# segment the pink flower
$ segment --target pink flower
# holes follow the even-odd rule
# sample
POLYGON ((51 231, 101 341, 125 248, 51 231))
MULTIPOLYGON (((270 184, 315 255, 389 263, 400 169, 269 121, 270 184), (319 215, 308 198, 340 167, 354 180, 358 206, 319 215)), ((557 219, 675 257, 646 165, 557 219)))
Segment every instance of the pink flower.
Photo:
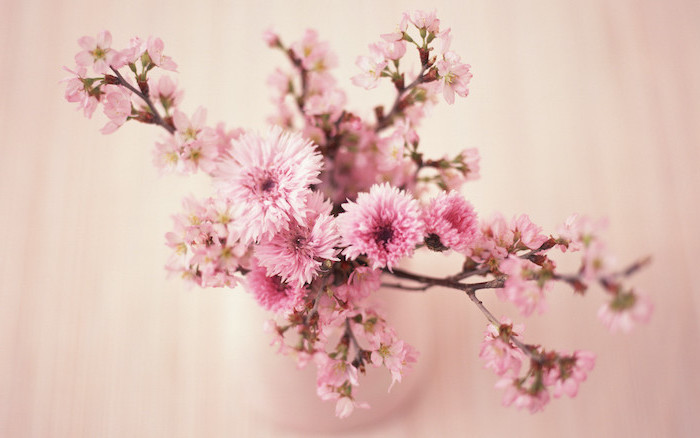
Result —
POLYGON ((455 160, 458 162, 457 168, 461 171, 465 181, 470 181, 479 179, 480 175, 479 173, 480 169, 480 156, 478 150, 475 148, 470 148, 462 151, 455 160))
POLYGON ((177 170, 180 159, 180 147, 173 136, 168 135, 160 142, 155 142, 155 148, 153 152, 153 163, 161 172, 177 170))
POLYGON ((177 65, 170 57, 163 55, 164 44, 162 40, 156 37, 149 37, 147 44, 147 49, 146 49, 151 60, 155 65, 164 69, 172 71, 176 71, 177 65))
POLYGON ((517 336, 521 334, 524 326, 520 324, 514 326, 508 318, 502 318, 500 327, 489 324, 484 334, 484 338, 482 342, 479 357, 485 361, 485 368, 491 368, 497 375, 502 376, 509 372, 514 376, 518 374, 522 363, 526 358, 525 354, 510 341, 510 336, 517 336))
POLYGON ((574 214, 558 227, 558 233, 557 240, 558 246, 564 253, 566 250, 577 251, 588 247, 595 242, 600 240, 600 234, 604 231, 607 226, 607 219, 602 219, 595 221, 585 216, 581 216, 574 214))
POLYGON ((540 234, 542 229, 542 228, 534 224, 530 219, 528 215, 524 214, 511 220, 511 228, 514 234, 514 241, 517 242, 519 240, 522 245, 530 249, 538 249, 544 242, 548 240, 547 236, 540 234))
POLYGON ((75 60, 79 66, 88 67, 92 67, 95 73, 100 74, 104 74, 109 72, 109 67, 118 55, 117 52, 110 48, 112 39, 111 33, 107 29, 98 34, 96 38, 84 36, 79 39, 78 43, 83 50, 76 55, 75 60))
POLYGON ((268 29, 263 32, 262 37, 266 44, 270 47, 275 47, 280 45, 280 42, 279 37, 276 32, 275 33, 272 29, 268 29))
POLYGON ((594 282, 609 275, 616 261, 614 257, 608 251, 604 241, 597 238, 584 247, 584 253, 581 260, 582 264, 581 269, 581 277, 588 282, 594 282))
POLYGON ((173 121, 176 129, 175 134, 175 140, 177 144, 179 164, 179 170, 186 172, 194 172, 200 169, 208 173, 212 172, 216 167, 215 161, 218 155, 217 141, 217 137, 214 131, 206 126, 206 109, 200 106, 195 112, 191 119, 179 110, 175 110, 173 114, 173 121))
POLYGON ((330 120, 338 120, 347 100, 345 93, 341 90, 337 89, 329 89, 322 93, 312 95, 307 100, 304 106, 304 111, 307 116, 314 116, 329 115, 330 120))
POLYGON ((266 121, 271 125, 275 125, 283 127, 289 129, 293 128, 294 122, 294 114, 289 107, 284 101, 284 99, 280 99, 275 102, 276 114, 267 117, 266 121))
POLYGON ((478 151, 474 148, 470 148, 462 151, 458 156, 451 160, 448 157, 442 158, 446 161, 450 162, 451 165, 447 167, 442 167, 438 169, 441 180, 445 190, 458 190, 467 181, 479 179, 479 172, 480 168, 479 163, 480 159, 478 151))
POLYGON ((306 217, 306 201, 311 191, 309 186, 321 182, 318 178, 322 165, 322 158, 312 143, 304 139, 298 134, 284 133, 280 127, 273 127, 263 136, 252 133, 244 134, 234 142, 231 152, 232 157, 223 161, 220 165, 215 175, 220 192, 240 207, 239 221, 243 241, 263 241, 271 238, 278 232, 287 228, 291 219, 303 224, 306 217))
POLYGON ((349 304, 354 304, 358 303, 369 296, 373 292, 379 289, 381 282, 381 271, 364 266, 357 266, 349 276, 347 282, 333 288, 333 293, 335 297, 349 304))
POLYGON ((429 248, 439 251, 450 248, 460 251, 464 251, 475 241, 478 231, 478 223, 477 216, 472 206, 462 195, 455 191, 447 192, 442 191, 424 211, 423 218, 426 225, 425 240, 429 248))
POLYGON ((385 171, 392 171, 402 163, 404 159, 404 149, 406 141, 401 132, 395 131, 391 136, 379 139, 377 143, 377 148, 379 153, 378 158, 378 170, 385 171))
POLYGON ((183 143, 197 139, 199 134, 206 126, 206 117, 207 113, 206 108, 199 106, 190 120, 187 115, 180 111, 176 110, 173 114, 173 120, 176 130, 175 135, 179 142, 183 143))
POLYGON ((335 247, 340 239, 332 216, 321 214, 302 225, 294 221, 289 224, 288 228, 277 233, 269 240, 261 242, 256 248, 255 253, 260 265, 266 267, 268 276, 278 275, 285 281, 296 286, 301 286, 312 281, 319 271, 323 260, 338 260, 335 256, 338 252, 335 247))
POLYGON ((335 359, 330 357, 324 352, 320 352, 314 355, 314 361, 317 367, 317 393, 320 398, 324 400, 330 400, 337 399, 339 395, 338 389, 346 383, 353 386, 359 385, 358 376, 358 371, 356 367, 344 360, 335 359))
POLYGON ((403 40, 403 35, 406 31, 408 26, 409 16, 405 11, 402 15, 402 19, 393 32, 386 34, 380 35, 383 40, 390 42, 395 42, 403 40))
POLYGON ((150 94, 152 99, 159 101, 168 114, 173 107, 176 107, 182 100, 184 92, 178 89, 174 81, 168 76, 162 76, 157 82, 153 81, 149 81, 150 87, 150 94))
POLYGON ((372 56, 359 56, 356 61, 356 65, 362 70, 362 73, 351 78, 353 84, 364 88, 368 90, 376 87, 380 78, 387 65, 387 61, 382 58, 384 57, 372 56))
POLYGON ((63 68, 74 76, 72 76, 61 81, 66 83, 65 99, 69 102, 78 102, 78 110, 82 109, 85 117, 90 118, 99 104, 99 99, 102 94, 98 87, 93 87, 91 79, 85 79, 87 69, 84 67, 78 67, 77 71, 73 71, 65 67, 63 68))
POLYGON ((409 193, 386 184, 372 186, 369 193, 364 192, 359 194, 356 201, 343 204, 344 212, 338 216, 338 226, 342 236, 341 245, 346 246, 343 252, 349 259, 355 259, 362 254, 367 254, 373 268, 394 267, 401 258, 412 254, 416 246, 423 238, 424 225, 420 217, 420 210, 417 202, 409 193))
POLYGON ((611 301, 605 304, 599 309, 598 316, 606 327, 613 333, 620 331, 628 334, 637 323, 646 323, 650 320, 653 309, 653 305, 648 297, 631 290, 628 292, 618 292, 611 301))
POLYGON ((448 51, 441 60, 437 61, 436 65, 440 82, 442 86, 443 95, 447 103, 454 104, 454 97, 455 93, 465 98, 469 92, 468 85, 472 75, 470 72, 470 65, 461 63, 458 55, 453 52, 448 51))
POLYGON ((292 81, 288 73, 285 72, 279 68, 276 68, 268 77, 267 84, 278 93, 275 98, 274 97, 275 102, 282 102, 287 94, 293 89, 292 81))
POLYGON ((233 220, 230 204, 210 198, 202 202, 188 196, 183 200, 184 212, 173 217, 175 224, 174 230, 166 234, 167 245, 175 251, 166 267, 170 272, 179 273, 186 279, 202 287, 234 287, 240 279, 239 267, 247 269, 249 265, 250 250, 248 246, 240 243, 237 236, 230 225, 233 220))
POLYGON ((481 224, 481 233, 483 241, 480 246, 488 250, 488 255, 492 256, 498 259, 505 258, 508 254, 509 250, 511 250, 514 243, 514 234, 505 218, 500 213, 496 213, 488 220, 483 220, 481 224))
POLYGON ((286 283, 278 276, 268 276, 264 267, 256 267, 246 274, 245 280, 246 289, 253 294, 260 305, 267 310, 280 313, 289 312, 301 304, 306 293, 304 288, 294 286, 286 283))
POLYGON ((389 41, 381 40, 370 45, 370 52, 383 59, 395 61, 403 57, 407 49, 406 43, 403 41, 389 41))
POLYGON ((396 382, 402 382, 402 376, 405 371, 411 364, 416 362, 418 354, 414 348, 402 340, 397 339, 393 330, 388 330, 382 333, 390 333, 390 336, 384 338, 377 349, 371 352, 370 360, 376 366, 385 366, 390 372, 392 377, 392 381, 388 389, 389 392, 396 382))
MULTIPOLYGON (((503 405, 506 406, 514 405, 517 409, 527 408, 532 414, 541 411, 550 399, 548 391, 543 386, 533 389, 524 387, 524 384, 519 382, 520 379, 508 377, 497 382, 496 388, 505 388, 503 400, 503 405)), ((532 376, 525 381, 533 385, 532 376)))
POLYGON ((219 122, 212 133, 212 140, 216 147, 218 159, 222 159, 225 157, 230 157, 230 153, 232 146, 232 142, 238 139, 245 131, 241 128, 228 129, 223 122, 219 122))
POLYGON ((334 67, 337 63, 336 56, 328 50, 328 43, 318 41, 318 35, 316 31, 311 29, 307 29, 302 40, 292 44, 291 48, 296 57, 300 59, 304 68, 309 71, 322 72, 334 67))
POLYGON ((428 12, 420 10, 417 10, 412 13, 410 17, 410 21, 419 29, 424 29, 428 31, 428 32, 437 33, 439 32, 439 28, 440 20, 436 16, 436 11, 428 12))
POLYGON ((119 54, 119 65, 130 64, 136 63, 144 53, 146 49, 144 42, 139 37, 135 37, 130 39, 129 48, 122 50, 119 54))
POLYGON ((545 385, 552 387, 553 397, 558 398, 563 394, 573 397, 577 395, 579 385, 586 380, 588 373, 594 368, 596 355, 588 351, 577 351, 571 356, 564 356, 559 358, 557 365, 548 372, 544 377, 544 381, 545 385))
POLYGON ((131 96, 130 92, 119 86, 109 86, 108 90, 104 96, 103 100, 104 104, 104 113, 111 120, 100 130, 104 134, 108 134, 113 132, 126 122, 132 111, 131 96))
POLYGON ((499 268, 504 274, 508 276, 502 289, 497 289, 496 294, 501 300, 506 300, 512 302, 524 316, 530 315, 535 309, 541 314, 546 310, 546 303, 544 293, 547 283, 543 283, 541 287, 532 280, 537 278, 539 267, 530 261, 513 256, 509 256, 500 263, 499 268))
POLYGON ((445 55, 449 50, 452 40, 451 29, 449 28, 440 32, 437 36, 437 55, 445 55))
POLYGON ((546 236, 540 234, 541 228, 532 223, 527 215, 522 215, 518 217, 513 217, 508 223, 500 213, 496 213, 487 221, 483 221, 481 225, 481 233, 482 237, 478 244, 478 249, 484 253, 481 258, 491 256, 497 259, 503 259, 510 253, 514 253, 520 250, 527 249, 534 249, 538 248, 547 240, 546 236))
POLYGON ((345 418, 349 416, 353 412, 355 408, 362 408, 367 409, 371 406, 366 402, 356 402, 353 398, 349 397, 340 397, 336 403, 336 407, 335 414, 338 418, 345 418))

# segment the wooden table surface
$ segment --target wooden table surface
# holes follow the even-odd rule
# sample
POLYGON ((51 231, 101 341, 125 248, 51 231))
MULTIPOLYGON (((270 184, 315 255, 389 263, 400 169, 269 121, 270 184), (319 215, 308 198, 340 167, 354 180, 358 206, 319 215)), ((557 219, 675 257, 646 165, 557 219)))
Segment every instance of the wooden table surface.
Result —
MULTIPOLYGON (((537 416, 502 407, 492 372, 483 369, 477 355, 485 320, 463 296, 442 290, 405 297, 410 309, 399 313, 408 339, 425 350, 415 373, 406 377, 407 390, 382 396, 375 405, 382 415, 360 412, 349 422, 327 421, 332 405, 310 413, 324 419, 320 437, 342 428, 347 436, 690 437, 700 433, 700 359, 698 266, 700 194, 700 3, 696 1, 516 0, 448 2, 234 2, 219 0, 180 2, 6 0, 0 1, 0 302, 0 437, 148 437, 309 436, 308 428, 285 425, 267 397, 284 396, 291 410, 315 391, 304 385, 299 395, 272 392, 267 378, 295 381, 300 375, 291 362, 265 375, 266 365, 276 360, 261 327, 266 316, 242 290, 194 290, 167 276, 163 267, 168 255, 163 236, 184 195, 210 192, 205 177, 160 176, 151 163, 153 144, 160 133, 153 127, 130 124, 108 137, 98 133, 105 117, 86 120, 63 100, 62 65, 72 66, 78 37, 110 29, 118 46, 134 35, 158 35, 180 67, 178 81, 186 92, 183 107, 190 113, 200 104, 209 108, 209 120, 259 130, 272 109, 265 79, 275 66, 286 66, 283 56, 266 48, 259 35, 271 25, 288 41, 298 38, 306 27, 315 27, 339 54, 338 78, 357 112, 368 115, 373 104, 391 101, 389 88, 369 92, 350 86, 356 56, 367 51, 366 45, 394 28, 403 9, 436 7, 444 26, 452 26, 453 47, 474 69, 470 96, 451 106, 440 104, 419 131, 423 147, 436 157, 472 146, 481 149, 483 177, 463 189, 481 215, 526 213, 549 231, 573 212, 609 217, 608 243, 622 265, 649 253, 655 262, 632 282, 651 296, 656 306, 652 322, 628 335, 609 335, 595 317, 604 296, 595 291, 583 300, 563 288, 551 294, 549 313, 526 320, 526 340, 562 349, 587 349, 598 353, 597 365, 577 398, 555 401, 537 416)), ((484 294, 485 301, 498 314, 517 316, 513 308, 484 294)), ((420 267, 426 273, 440 272, 447 260, 432 257, 420 267)))

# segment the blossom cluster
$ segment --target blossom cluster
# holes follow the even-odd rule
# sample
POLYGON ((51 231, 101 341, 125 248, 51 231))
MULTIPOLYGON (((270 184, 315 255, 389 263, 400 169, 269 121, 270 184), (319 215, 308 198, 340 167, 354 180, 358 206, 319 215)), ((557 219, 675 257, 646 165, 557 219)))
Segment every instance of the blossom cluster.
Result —
POLYGON ((485 362, 485 368, 491 368, 500 378, 495 387, 504 389, 503 404, 527 409, 532 413, 542 410, 550 399, 550 391, 556 399, 565 394, 572 398, 577 395, 580 383, 586 380, 588 373, 593 369, 595 362, 595 354, 580 350, 570 354, 554 351, 547 352, 541 348, 529 348, 522 350, 514 342, 522 334, 523 328, 522 324, 513 325, 509 318, 502 318, 500 325, 488 324, 481 347, 480 356, 485 362), (521 378, 520 371, 523 364, 529 360, 530 366, 521 378))
POLYGON ((66 81, 66 98, 89 118, 100 106, 107 120, 101 132, 110 135, 130 120, 160 126, 165 132, 154 148, 154 164, 163 172, 195 173, 200 170, 211 177, 215 194, 203 201, 188 197, 165 240, 173 252, 166 269, 199 287, 244 287, 274 318, 266 324, 280 353, 293 356, 299 365, 315 364, 317 371, 317 395, 335 403, 338 417, 369 405, 355 398, 354 390, 368 368, 385 368, 392 377, 391 387, 402 380, 419 353, 397 333, 375 303, 375 293, 381 286, 420 291, 439 286, 465 292, 490 321, 479 355, 500 378, 496 386, 505 389, 504 403, 539 411, 552 395, 574 395, 593 367, 595 355, 587 351, 558 352, 522 342, 523 327, 506 318, 497 321, 475 294, 483 290, 494 290, 497 297, 512 304, 523 317, 546 310, 546 298, 560 282, 582 295, 597 283, 609 297, 598 314, 610 331, 626 331, 649 318, 653 307, 646 296, 625 284, 627 278, 646 263, 642 261, 617 271, 600 234, 605 224, 574 215, 554 233, 546 234, 525 214, 508 220, 498 213, 485 220, 459 190, 464 183, 479 178, 479 153, 471 147, 452 157, 426 157, 417 130, 430 106, 468 96, 471 69, 452 48, 452 29, 443 27, 435 12, 404 13, 394 32, 383 34, 356 63, 361 72, 351 79, 354 84, 370 90, 386 79, 397 93, 391 106, 377 105, 369 118, 347 109, 347 99, 331 72, 339 59, 312 29, 287 46, 271 29, 262 35, 268 46, 283 52, 291 68, 277 70, 268 78, 276 111, 267 130, 255 131, 207 125, 206 110, 200 106, 190 115, 182 109, 183 92, 169 74, 177 68, 158 37, 133 38, 125 49, 113 49, 110 32, 79 38, 80 51, 66 81), (400 263, 418 250, 456 254, 464 260, 462 271, 442 279, 403 270, 400 263), (580 268, 573 274, 558 271, 555 253, 580 254, 580 268), (521 368, 529 361, 529 370, 521 377, 521 368), (419 72, 410 74, 412 58, 419 72))

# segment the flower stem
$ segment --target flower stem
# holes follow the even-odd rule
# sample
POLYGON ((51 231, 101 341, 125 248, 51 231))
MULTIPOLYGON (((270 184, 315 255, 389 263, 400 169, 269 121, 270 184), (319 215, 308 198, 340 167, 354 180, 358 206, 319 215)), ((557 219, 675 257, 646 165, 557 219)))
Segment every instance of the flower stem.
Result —
POLYGON ((147 105, 153 116, 153 123, 163 127, 165 129, 171 134, 175 133, 175 128, 170 124, 166 123, 161 116, 148 96, 128 83, 117 69, 110 67, 115 74, 118 80, 120 85, 126 88, 133 93, 143 100, 147 105))

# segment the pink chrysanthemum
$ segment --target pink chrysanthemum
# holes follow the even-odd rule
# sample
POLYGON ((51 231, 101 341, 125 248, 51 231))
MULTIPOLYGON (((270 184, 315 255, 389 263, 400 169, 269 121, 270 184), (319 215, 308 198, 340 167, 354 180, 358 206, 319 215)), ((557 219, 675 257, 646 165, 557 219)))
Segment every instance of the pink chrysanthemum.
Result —
POLYGON ((230 158, 222 162, 215 173, 220 191, 240 207, 239 223, 241 227, 241 240, 246 242, 266 240, 287 227, 290 220, 295 220, 299 223, 304 223, 306 211, 306 200, 311 192, 309 186, 321 182, 318 178, 322 165, 322 158, 312 143, 304 139, 300 135, 285 133, 280 127, 273 127, 263 136, 252 133, 244 134, 234 142, 230 158))
POLYGON ((278 275, 291 284, 298 286, 311 282, 320 268, 323 260, 327 259, 334 260, 337 253, 335 247, 338 243, 339 236, 332 217, 325 214, 322 214, 304 225, 292 222, 287 229, 276 234, 270 239, 259 244, 256 248, 256 256, 260 265, 266 267, 268 275, 278 275))
POLYGON ((478 229, 477 216, 472 206, 462 195, 455 191, 443 192, 431 201, 430 205, 425 209, 423 217, 426 225, 425 240, 429 248, 440 251, 451 248, 461 252, 469 248, 477 237, 478 229))
POLYGON ((266 271, 263 267, 256 267, 246 275, 246 287, 249 292, 253 294, 260 305, 267 310, 278 312, 284 312, 292 310, 304 300, 305 289, 285 283, 279 276, 267 276, 266 271))
POLYGON ((366 254, 375 269, 385 267, 392 268, 402 257, 412 254, 416 246, 423 238, 424 226, 417 201, 410 195, 404 191, 386 184, 371 186, 369 193, 359 193, 357 201, 343 204, 345 212, 338 215, 338 226, 342 236, 342 245, 346 247, 343 252, 349 259, 355 259, 362 254, 366 254))

